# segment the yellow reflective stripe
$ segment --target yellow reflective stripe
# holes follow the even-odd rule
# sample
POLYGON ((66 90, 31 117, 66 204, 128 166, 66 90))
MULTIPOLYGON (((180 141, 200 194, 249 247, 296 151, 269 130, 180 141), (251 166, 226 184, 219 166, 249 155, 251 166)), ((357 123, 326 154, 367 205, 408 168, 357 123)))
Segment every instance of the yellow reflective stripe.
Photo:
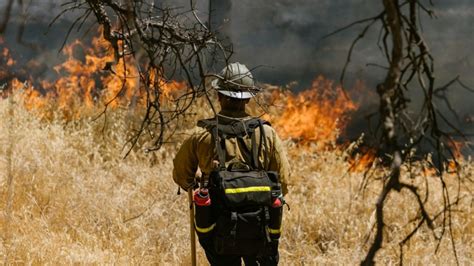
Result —
POLYGON ((225 194, 234 194, 238 193, 257 192, 264 192, 269 191, 272 189, 268 186, 252 186, 254 187, 236 188, 226 188, 225 190, 225 194))
POLYGON ((269 227, 267 228, 269 233, 272 234, 280 234, 281 232, 281 228, 275 229, 273 229, 269 227))
POLYGON ((201 228, 196 225, 196 220, 195 222, 195 227, 196 231, 198 231, 200 233, 207 233, 213 230, 216 225, 215 223, 210 226, 206 228, 201 228))

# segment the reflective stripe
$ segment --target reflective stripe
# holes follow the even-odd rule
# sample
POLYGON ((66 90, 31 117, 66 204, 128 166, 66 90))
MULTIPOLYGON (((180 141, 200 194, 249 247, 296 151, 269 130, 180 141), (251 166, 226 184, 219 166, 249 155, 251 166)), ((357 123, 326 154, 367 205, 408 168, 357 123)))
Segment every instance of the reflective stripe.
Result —
POLYGON ((225 190, 225 194, 234 194, 238 193, 257 192, 264 192, 269 191, 271 190, 270 186, 252 186, 254 187, 236 188, 226 188, 225 190))
POLYGON ((213 230, 216 225, 215 223, 210 226, 206 228, 201 228, 196 225, 196 220, 195 222, 195 227, 196 231, 198 231, 200 233, 207 233, 213 230))
POLYGON ((269 227, 267 228, 269 233, 272 234, 280 234, 281 232, 281 228, 275 229, 273 229, 269 227))

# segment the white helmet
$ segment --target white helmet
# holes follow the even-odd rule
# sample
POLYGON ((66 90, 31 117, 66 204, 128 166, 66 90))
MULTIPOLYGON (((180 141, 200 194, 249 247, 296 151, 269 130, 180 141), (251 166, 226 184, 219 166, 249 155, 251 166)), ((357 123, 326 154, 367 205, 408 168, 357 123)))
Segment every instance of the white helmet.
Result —
POLYGON ((238 62, 227 65, 220 73, 220 77, 213 80, 212 83, 212 87, 218 90, 218 92, 229 97, 239 99, 248 99, 254 97, 261 89, 255 86, 252 74, 246 66, 238 62))

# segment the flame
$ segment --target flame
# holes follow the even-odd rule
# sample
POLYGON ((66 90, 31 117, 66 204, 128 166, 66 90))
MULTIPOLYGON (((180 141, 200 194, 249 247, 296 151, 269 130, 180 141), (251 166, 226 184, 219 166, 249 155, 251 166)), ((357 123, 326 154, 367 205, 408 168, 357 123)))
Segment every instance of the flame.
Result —
POLYGON ((12 86, 14 90, 22 90, 21 93, 25 107, 29 110, 44 110, 48 108, 49 104, 47 97, 42 97, 40 93, 29 83, 24 83, 15 78, 15 79, 12 80, 12 86))
POLYGON ((160 71, 156 69, 152 69, 150 72, 148 83, 150 88, 154 86, 160 88, 161 94, 165 99, 172 99, 172 100, 176 99, 184 87, 186 87, 186 83, 184 81, 180 82, 172 80, 166 80, 163 78, 161 78, 165 75, 160 71))
MULTIPOLYGON (((452 154, 452 159, 447 160, 445 167, 446 173, 450 174, 454 174, 458 173, 460 165, 465 159, 462 153, 463 148, 468 144, 466 142, 452 139, 450 139, 447 144, 451 150, 452 154)), ((440 171, 434 167, 432 164, 428 166, 423 165, 423 175, 427 177, 440 175, 440 171)))
MULTIPOLYGON (((350 116, 359 106, 346 94, 340 86, 334 86, 333 81, 328 80, 319 75, 312 83, 311 88, 296 94, 288 93, 274 92, 273 97, 275 104, 285 106, 284 111, 278 116, 273 119, 273 124, 279 134, 282 138, 291 139, 301 144, 316 144, 316 150, 321 150, 327 147, 334 147, 339 136, 339 132, 344 131, 349 121, 350 116)), ((375 149, 362 148, 360 151, 349 158, 348 162, 350 166, 349 171, 354 172, 360 172, 364 171, 373 165, 377 157, 375 149)), ((357 82, 355 91, 361 94, 361 90, 366 88, 363 83, 357 82)))
POLYGON ((319 75, 313 82, 311 88, 296 95, 289 93, 281 95, 276 95, 276 103, 286 106, 284 111, 273 124, 282 138, 290 138, 305 143, 311 142, 323 147, 335 142, 339 134, 339 131, 344 129, 349 119, 349 114, 359 107, 349 98, 344 93, 341 87, 333 85, 332 81, 328 80, 319 75))
MULTIPOLYGON (((114 63, 114 56, 112 47, 104 38, 99 30, 100 37, 94 37, 89 46, 78 40, 64 47, 63 52, 66 60, 53 68, 57 75, 56 80, 40 80, 33 84, 32 80, 36 81, 38 77, 30 77, 30 81, 26 86, 16 78, 11 82, 13 90, 20 90, 27 110, 36 110, 44 117, 50 117, 52 112, 60 111, 64 118, 68 120, 76 119, 84 115, 90 114, 90 110, 107 104, 109 108, 146 106, 146 90, 158 86, 161 90, 160 100, 173 100, 181 89, 187 88, 185 82, 169 81, 165 79, 160 71, 152 70, 148 78, 141 76, 137 63, 131 56, 121 59, 114 63)), ((10 67, 17 63, 11 56, 8 48, 4 47, 1 51, 3 56, 2 65, 10 67)), ((15 71, 2 70, 3 66, 0 70, 0 77, 15 71)), ((0 40, 0 45, 4 43, 0 40)))
POLYGON ((361 151, 361 152, 350 158, 348 160, 350 167, 349 166, 349 171, 354 172, 363 172, 370 168, 374 163, 377 157, 375 149, 370 149, 366 148, 361 151))
POLYGON ((104 38, 93 38, 91 47, 87 47, 81 42, 77 40, 65 47, 63 52, 66 56, 67 60, 54 68, 60 78, 53 82, 42 81, 43 88, 54 93, 60 111, 72 107, 84 106, 87 108, 91 108, 100 102, 104 103, 108 103, 110 107, 114 108, 132 98, 138 90, 139 82, 139 73, 131 58, 124 59, 119 60, 113 69, 114 73, 109 73, 102 70, 114 60, 111 46, 104 38), (84 60, 80 60, 75 57, 75 52, 82 51, 85 55, 84 60), (102 88, 98 87, 102 84, 102 88))

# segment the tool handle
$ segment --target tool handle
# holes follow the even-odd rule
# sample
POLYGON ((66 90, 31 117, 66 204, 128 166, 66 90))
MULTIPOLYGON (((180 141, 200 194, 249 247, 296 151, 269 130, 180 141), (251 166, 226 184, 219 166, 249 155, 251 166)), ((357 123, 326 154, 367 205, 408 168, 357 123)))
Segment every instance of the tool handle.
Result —
POLYGON ((191 258, 192 266, 196 266, 196 239, 195 235, 194 216, 193 196, 193 189, 192 187, 188 189, 188 196, 190 212, 190 231, 191 251, 191 258))

